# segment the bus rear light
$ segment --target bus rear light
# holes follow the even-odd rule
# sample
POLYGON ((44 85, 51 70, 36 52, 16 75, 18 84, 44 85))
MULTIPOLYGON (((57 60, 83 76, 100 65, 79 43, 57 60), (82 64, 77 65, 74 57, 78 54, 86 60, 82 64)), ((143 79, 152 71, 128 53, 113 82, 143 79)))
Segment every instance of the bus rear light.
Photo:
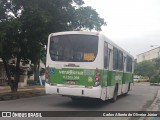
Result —
POLYGON ((99 77, 95 77, 97 78, 94 80, 99 81, 99 77))
POLYGON ((46 69, 46 72, 45 77, 47 81, 48 78, 48 69, 46 69))
POLYGON ((98 81, 100 80, 100 74, 98 70, 99 69, 96 69, 96 73, 95 80, 98 81))
POLYGON ((99 76, 100 74, 97 68, 96 72, 96 76, 99 76))
POLYGON ((98 69, 96 69, 95 80, 95 86, 98 86, 100 82, 100 74, 98 69))

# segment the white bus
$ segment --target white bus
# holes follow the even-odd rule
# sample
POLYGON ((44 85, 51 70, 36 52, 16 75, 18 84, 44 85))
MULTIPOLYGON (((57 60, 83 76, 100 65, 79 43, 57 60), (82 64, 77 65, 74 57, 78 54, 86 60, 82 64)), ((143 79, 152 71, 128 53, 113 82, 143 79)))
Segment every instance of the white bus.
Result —
POLYGON ((46 94, 58 94, 70 97, 74 100, 81 97, 98 98, 104 100, 111 99, 114 101, 116 101, 118 95, 127 94, 129 90, 131 90, 132 85, 133 81, 133 57, 102 34, 94 32, 71 31, 62 32, 54 33, 50 34, 48 38, 48 43, 46 63, 46 81, 45 88, 46 94))

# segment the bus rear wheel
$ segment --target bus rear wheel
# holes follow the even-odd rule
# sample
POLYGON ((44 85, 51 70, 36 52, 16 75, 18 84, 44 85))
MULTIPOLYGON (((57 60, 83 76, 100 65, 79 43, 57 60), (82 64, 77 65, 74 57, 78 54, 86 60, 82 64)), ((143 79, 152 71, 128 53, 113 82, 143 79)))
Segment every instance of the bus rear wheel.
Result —
POLYGON ((83 99, 80 97, 71 97, 72 101, 78 101, 83 99))
POLYGON ((130 91, 130 84, 129 82, 128 88, 126 93, 123 94, 126 96, 127 96, 129 91, 130 91))
POLYGON ((116 85, 114 92, 113 99, 112 97, 111 102, 115 102, 117 100, 118 88, 116 85))

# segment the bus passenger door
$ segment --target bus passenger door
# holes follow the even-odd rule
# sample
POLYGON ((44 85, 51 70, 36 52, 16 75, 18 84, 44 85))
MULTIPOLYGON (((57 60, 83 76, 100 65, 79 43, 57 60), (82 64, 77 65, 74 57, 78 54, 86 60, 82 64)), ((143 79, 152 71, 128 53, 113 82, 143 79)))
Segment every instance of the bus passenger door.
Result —
POLYGON ((112 96, 111 90, 112 91, 111 87, 112 83, 111 84, 112 80, 112 73, 111 75, 113 68, 113 46, 109 44, 108 45, 108 66, 107 79, 107 87, 106 92, 107 90, 106 99, 110 99, 112 96))
POLYGON ((126 83, 125 79, 126 81, 126 54, 123 54, 123 72, 122 85, 123 85, 122 89, 122 93, 126 93, 127 88, 126 83))
POLYGON ((104 42, 104 63, 103 76, 103 86, 106 87, 107 87, 107 79, 108 65, 108 43, 106 42, 104 42))
POLYGON ((113 52, 112 54, 113 50, 109 48, 108 51, 108 57, 109 55, 108 60, 108 71, 112 71, 113 70, 113 66, 112 68, 113 65, 113 61, 112 59, 113 57, 113 52))
POLYGON ((108 45, 108 50, 107 54, 108 52, 107 65, 107 77, 106 75, 107 79, 106 91, 106 95, 105 99, 107 99, 111 98, 112 95, 110 94, 111 92, 110 93, 111 79, 111 72, 113 67, 112 66, 113 62, 112 58, 113 60, 113 46, 109 44, 108 45))
POLYGON ((102 77, 103 75, 102 79, 102 83, 101 86, 102 84, 101 98, 101 99, 106 100, 107 92, 107 82, 108 68, 108 43, 106 42, 104 42, 104 53, 103 58, 104 56, 103 65, 104 63, 103 67, 104 66, 103 70, 103 74, 102 77))

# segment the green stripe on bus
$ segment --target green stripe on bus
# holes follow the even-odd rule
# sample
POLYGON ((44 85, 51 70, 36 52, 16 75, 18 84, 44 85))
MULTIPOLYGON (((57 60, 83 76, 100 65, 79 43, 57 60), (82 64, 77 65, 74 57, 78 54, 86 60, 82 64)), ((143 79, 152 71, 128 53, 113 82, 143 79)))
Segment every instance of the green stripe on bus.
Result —
MULTIPOLYGON (((65 83, 69 80, 75 81, 76 84, 74 85, 92 86, 94 86, 95 82, 95 77, 96 69, 86 69, 68 68, 57 69, 55 68, 49 68, 49 83, 58 84, 67 84, 65 83)), ((117 71, 99 70, 100 76, 100 83, 101 87, 113 86, 117 83, 121 84, 125 84, 131 82, 132 82, 133 78, 133 74, 131 73, 125 73, 118 71, 117 71)))
POLYGON ((60 84, 67 84, 67 81, 75 81, 76 84, 75 85, 93 86, 94 85, 95 75, 95 71, 97 70, 93 69, 84 69, 68 68, 57 69, 55 68, 49 68, 49 83, 60 84))

